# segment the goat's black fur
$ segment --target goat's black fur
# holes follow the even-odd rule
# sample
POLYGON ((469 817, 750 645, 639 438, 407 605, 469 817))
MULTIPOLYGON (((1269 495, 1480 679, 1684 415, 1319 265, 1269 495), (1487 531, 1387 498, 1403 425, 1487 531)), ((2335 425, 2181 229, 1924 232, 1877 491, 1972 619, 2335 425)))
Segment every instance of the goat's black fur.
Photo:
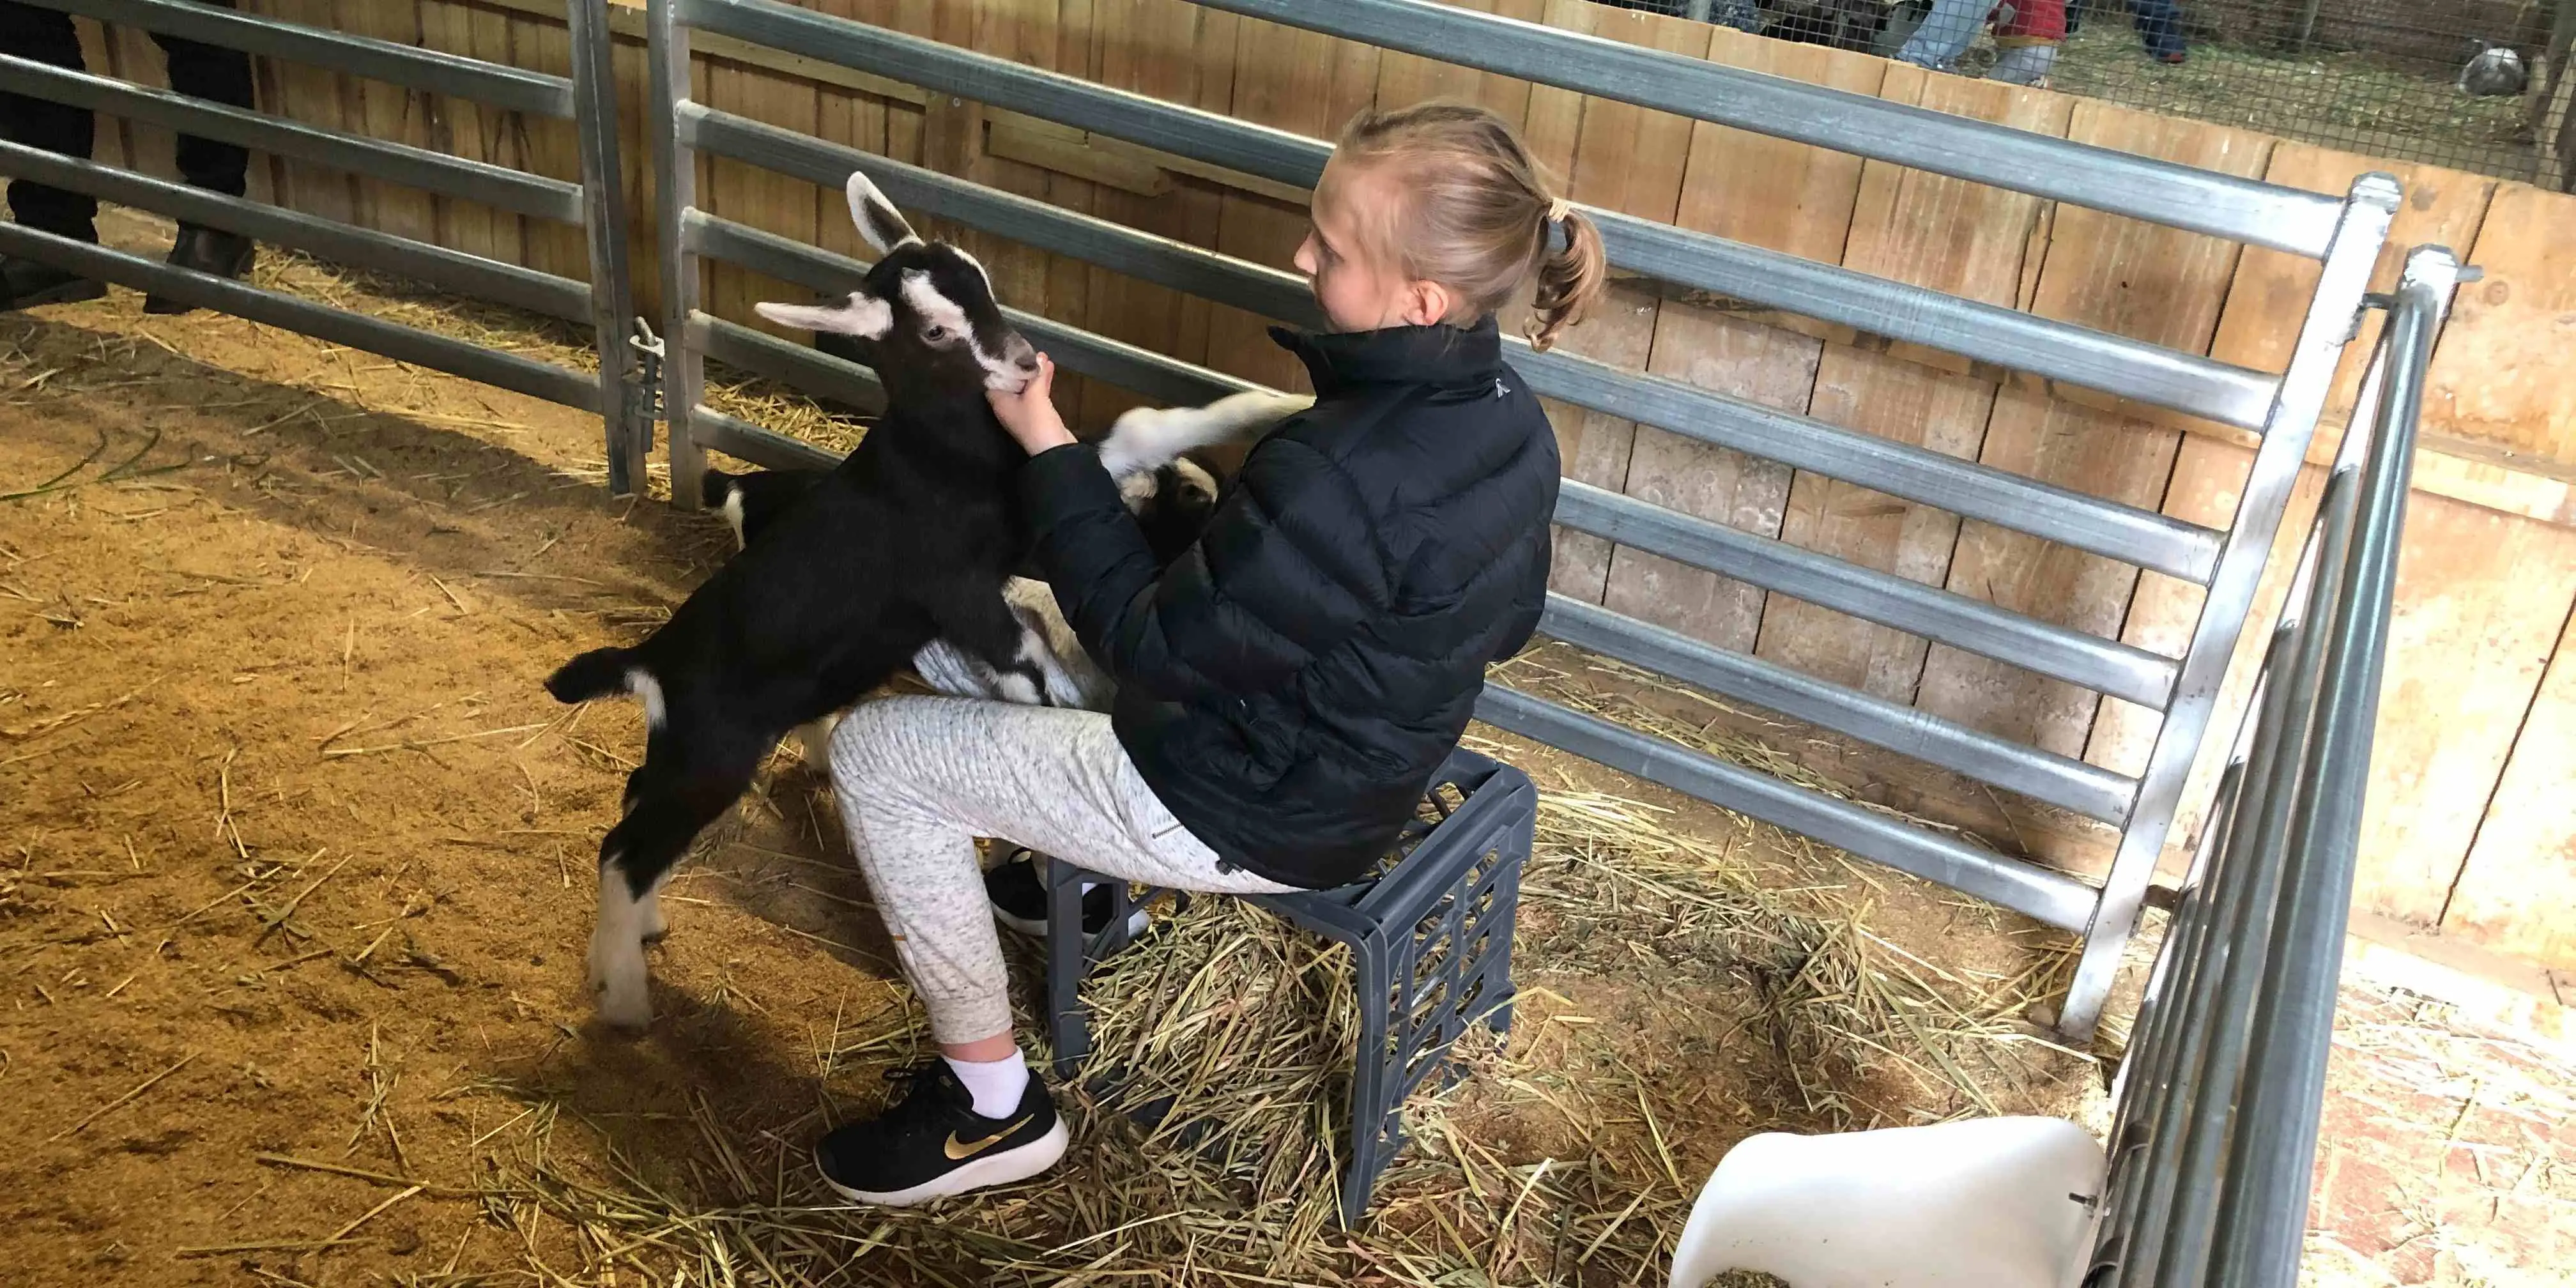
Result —
MULTIPOLYGON (((770 470, 734 474, 709 469, 702 483, 702 506, 724 514, 735 530, 738 543, 747 548, 829 473, 823 470, 770 470)), ((1167 566, 1199 536, 1214 508, 1217 497, 1177 463, 1167 463, 1153 470, 1151 491, 1138 490, 1130 495, 1130 506, 1158 563, 1167 566)))
MULTIPOLYGON (((715 571, 655 633, 633 647, 596 650, 571 659, 546 682, 551 694, 568 703, 629 691, 646 699, 650 729, 644 762, 628 778, 625 815, 601 843, 601 880, 619 882, 652 923, 651 894, 702 828, 733 806, 766 756, 791 729, 841 709, 903 667, 931 639, 942 636, 1006 674, 1035 674, 1022 657, 1022 631, 1000 590, 1026 553, 1027 535, 1009 498, 1009 475, 1025 457, 990 412, 987 383, 1035 374, 1035 352, 1002 319, 980 267, 954 248, 912 240, 904 228, 845 309, 865 305, 882 328, 865 344, 890 398, 883 417, 839 467, 810 477, 790 505, 763 508, 763 536, 715 571), (909 300, 925 285, 964 312, 973 332, 931 331, 909 300)), ((640 1023, 645 1016, 638 957, 631 1004, 602 1005, 613 1022, 640 1023)), ((594 988, 600 984, 602 941, 594 938, 594 988)), ((777 313, 821 316, 829 310, 781 309, 777 313)))

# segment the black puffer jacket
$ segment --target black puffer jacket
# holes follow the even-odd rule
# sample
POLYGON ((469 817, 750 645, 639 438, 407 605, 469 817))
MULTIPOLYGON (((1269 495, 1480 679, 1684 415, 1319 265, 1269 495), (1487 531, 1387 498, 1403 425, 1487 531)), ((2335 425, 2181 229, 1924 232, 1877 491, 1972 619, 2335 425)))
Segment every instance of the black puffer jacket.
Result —
POLYGON ((1166 808, 1228 863, 1284 883, 1319 889, 1352 880, 1387 848, 1467 724, 1487 666, 1525 644, 1543 608, 1560 463, 1553 433, 1537 401, 1503 360, 1491 319, 1472 329, 1418 327, 1349 334, 1272 334, 1307 363, 1320 400, 1259 441, 1219 504, 1198 544, 1161 571, 1092 448, 1068 445, 1032 459, 1022 481, 1041 565, 1078 637, 1120 685, 1113 719, 1121 742, 1166 808))

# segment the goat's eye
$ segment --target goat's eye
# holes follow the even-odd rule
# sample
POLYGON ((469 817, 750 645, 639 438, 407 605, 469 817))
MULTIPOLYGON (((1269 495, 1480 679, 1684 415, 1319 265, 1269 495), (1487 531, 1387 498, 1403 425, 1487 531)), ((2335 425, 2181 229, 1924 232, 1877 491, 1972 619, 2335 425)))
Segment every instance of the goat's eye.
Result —
POLYGON ((952 333, 947 327, 934 325, 926 329, 923 334, 925 340, 935 343, 944 342, 951 338, 952 333))

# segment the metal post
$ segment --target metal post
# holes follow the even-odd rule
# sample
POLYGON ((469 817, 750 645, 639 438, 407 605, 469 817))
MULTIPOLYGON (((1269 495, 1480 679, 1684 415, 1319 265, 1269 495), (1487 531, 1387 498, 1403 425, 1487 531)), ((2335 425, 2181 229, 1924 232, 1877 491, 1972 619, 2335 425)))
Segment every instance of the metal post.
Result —
POLYGON ((2359 515, 2333 616, 2315 628, 2328 642, 2314 741, 2305 770, 2314 806, 2290 839, 2283 904, 2274 924, 2275 949, 2250 1026, 2260 1037, 2246 1071, 2244 1101, 2231 1145, 2229 1181, 2249 1202, 2223 1210, 2216 1235, 2217 1282, 2285 1286, 2294 1283, 2307 1222, 2309 1189, 2331 1037, 2343 936, 2347 921, 2418 414, 2433 341, 2457 280, 2458 266, 2448 250, 2427 247, 2411 254, 2388 323, 2385 374, 2358 500, 2359 515))
POLYGON ((679 131, 680 106, 692 87, 687 29, 678 19, 677 0, 649 0, 648 30, 653 120, 657 170, 657 239, 663 279, 663 412, 668 433, 672 504, 681 509, 698 509, 705 455, 692 430, 703 382, 703 357, 689 338, 688 320, 699 304, 700 282, 698 259, 686 234, 685 217, 695 205, 695 151, 683 144, 679 131))
POLYGON ((2397 183, 2386 175, 2368 174, 2355 181, 2268 422, 2176 686, 2141 780, 2139 796, 2109 871, 2057 1029, 2073 1042, 2090 1041, 2138 916, 2232 655, 2331 383, 2360 315, 2364 294, 2401 196, 2397 183))
POLYGON ((600 406, 604 424, 609 492, 621 495, 643 490, 652 428, 636 383, 636 357, 625 340, 633 310, 628 234, 618 142, 619 118, 611 36, 604 0, 570 0, 567 6, 575 113, 581 153, 583 221, 591 271, 590 310, 599 360, 600 406))

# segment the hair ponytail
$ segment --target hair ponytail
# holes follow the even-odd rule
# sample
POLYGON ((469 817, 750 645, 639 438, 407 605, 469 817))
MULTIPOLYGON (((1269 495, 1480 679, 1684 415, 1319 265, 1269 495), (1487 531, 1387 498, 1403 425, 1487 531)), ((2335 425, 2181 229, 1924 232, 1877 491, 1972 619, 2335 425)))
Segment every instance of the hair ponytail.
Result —
POLYGON ((1532 313, 1523 330, 1535 350, 1549 350, 1563 331, 1582 319, 1595 304, 1606 286, 1607 268, 1605 249, 1597 225, 1582 212, 1569 209, 1556 223, 1565 237, 1564 248, 1546 255, 1538 269, 1532 313))
POLYGON ((1466 307, 1459 318, 1496 312, 1535 276, 1534 313, 1524 329, 1534 346, 1543 350, 1590 308, 1607 280, 1601 233, 1592 221, 1552 194, 1552 186, 1505 120, 1480 106, 1436 101, 1387 112, 1363 110, 1340 136, 1337 165, 1401 164, 1403 181, 1393 194, 1398 207, 1376 222, 1386 244, 1377 248, 1386 261, 1411 276, 1436 281, 1457 292, 1466 307), (1565 249, 1552 252, 1553 235, 1562 231, 1565 249))

